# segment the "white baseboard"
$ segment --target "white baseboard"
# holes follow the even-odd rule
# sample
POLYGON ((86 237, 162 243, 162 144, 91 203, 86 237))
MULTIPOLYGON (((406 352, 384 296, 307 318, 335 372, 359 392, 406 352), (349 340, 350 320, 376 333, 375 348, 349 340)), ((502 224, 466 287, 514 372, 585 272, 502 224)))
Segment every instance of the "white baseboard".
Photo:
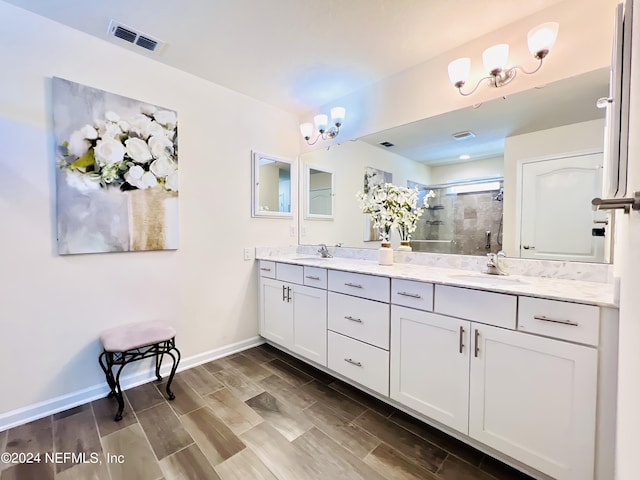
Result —
MULTIPOLYGON (((104 379, 100 384, 10 411, 0 415, 0 432, 92 401, 105 397, 110 391, 104 379)), ((186 358, 182 358, 179 364, 178 371, 182 371, 247 349, 265 343, 263 337, 257 336, 249 339, 186 358)), ((153 368, 144 371, 121 377, 121 388, 125 390, 147 383, 155 379, 155 372, 153 368)), ((170 373, 171 364, 163 361, 164 365, 161 369, 161 373, 164 377, 170 373)))

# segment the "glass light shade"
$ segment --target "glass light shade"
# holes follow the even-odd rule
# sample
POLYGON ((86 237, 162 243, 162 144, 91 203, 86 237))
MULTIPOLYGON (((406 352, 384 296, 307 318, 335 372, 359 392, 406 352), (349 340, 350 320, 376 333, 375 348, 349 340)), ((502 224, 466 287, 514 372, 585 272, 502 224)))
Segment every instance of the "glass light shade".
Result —
POLYGON ((558 22, 549 22, 538 26, 529 31, 527 36, 528 42, 528 47, 532 55, 537 56, 538 53, 542 51, 550 51, 556 40, 558 32, 559 26, 558 22))
POLYGON ((459 82, 466 83, 470 73, 471 64, 471 60, 467 57, 463 57, 453 61, 454 62, 449 63, 448 68, 449 79, 453 85, 457 85, 459 82))
POLYGON ((486 70, 490 72, 504 69, 507 63, 509 51, 509 44, 497 44, 485 50, 482 55, 484 65, 486 70))
POLYGON ((313 132, 314 127, 312 123, 304 123, 300 125, 300 131, 303 137, 306 138, 310 138, 313 132))
POLYGON ((327 129, 328 121, 328 116, 325 114, 319 114, 314 117, 314 121, 316 128, 320 131, 324 131, 327 129))
POLYGON ((332 123, 335 125, 341 125, 344 121, 345 114, 346 112, 345 108, 341 107, 333 107, 330 112, 331 116, 332 123))

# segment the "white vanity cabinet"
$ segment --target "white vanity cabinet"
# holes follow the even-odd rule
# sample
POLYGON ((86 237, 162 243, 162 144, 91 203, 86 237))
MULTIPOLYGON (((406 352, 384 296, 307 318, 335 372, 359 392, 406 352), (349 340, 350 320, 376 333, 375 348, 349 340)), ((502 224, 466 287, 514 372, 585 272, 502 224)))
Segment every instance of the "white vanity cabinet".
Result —
POLYGON ((311 282, 323 274, 320 269, 287 264, 268 262, 265 266, 261 260, 259 269, 260 273, 260 334, 267 339, 320 365, 327 366, 327 290, 303 285, 312 276, 311 282), (274 278, 269 277, 275 270, 274 278), (309 268, 313 269, 305 272, 309 268))
POLYGON ((260 261, 260 333, 266 339, 364 389, 423 420, 538 477, 562 480, 611 480, 614 469, 617 312, 610 308, 444 284, 268 261, 260 261))
POLYGON ((393 305, 391 312, 391 398, 426 416, 558 480, 578 480, 593 479, 596 444, 596 411, 598 364, 598 349, 575 343, 594 338, 588 334, 594 329, 597 333, 597 307, 439 285, 435 286, 434 309, 442 314, 393 305), (540 321, 536 333, 557 337, 562 340, 515 331, 517 314, 531 331, 530 320, 534 317, 555 320, 551 322, 540 321))
POLYGON ((328 303, 328 367, 338 373, 369 389, 385 396, 389 396, 389 313, 390 279, 385 277, 329 270, 328 281, 329 294, 328 303))
POLYGON ((480 324, 472 324, 472 349, 470 367, 469 436, 558 480, 581 480, 594 478, 598 351, 594 348, 480 324))
POLYGON ((391 314, 390 397, 420 413, 425 415, 464 434, 468 433, 469 387, 469 335, 471 322, 467 321, 396 305, 392 305, 391 314))

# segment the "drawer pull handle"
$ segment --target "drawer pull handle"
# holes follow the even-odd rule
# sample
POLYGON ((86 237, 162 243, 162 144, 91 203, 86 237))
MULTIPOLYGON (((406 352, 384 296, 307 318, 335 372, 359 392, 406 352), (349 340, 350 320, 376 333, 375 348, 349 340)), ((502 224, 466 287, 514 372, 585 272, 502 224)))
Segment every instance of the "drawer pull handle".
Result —
POLYGON ((480 350, 479 345, 479 337, 480 333, 478 329, 475 329, 475 337, 474 356, 477 357, 478 357, 479 351, 480 350))
POLYGON ((304 277, 312 280, 320 280, 320 277, 318 276, 306 275, 308 276, 304 277))
POLYGON ((363 322, 360 318, 356 318, 351 316, 344 316, 345 319, 355 322, 359 323, 363 323, 363 322))
POLYGON ((579 326, 579 324, 570 320, 555 319, 549 318, 545 316, 539 315, 534 315, 534 319, 548 322, 552 323, 556 323, 565 325, 574 326, 579 326))
POLYGON ((270 272, 271 270, 271 268, 261 267, 260 268, 261 271, 265 271, 270 272))
POLYGON ((344 361, 353 365, 360 367, 362 367, 362 363, 360 362, 355 361, 350 358, 345 358, 344 361))
POLYGON ((419 299, 423 298, 422 297, 422 296, 418 294, 416 294, 405 292, 397 292, 397 295, 409 297, 419 299))
POLYGON ((459 353, 463 354, 464 342, 464 329, 461 325, 459 328, 459 353))
POLYGON ((355 284, 353 283, 348 282, 344 284, 347 286, 357 288, 363 288, 362 285, 358 284, 355 284))

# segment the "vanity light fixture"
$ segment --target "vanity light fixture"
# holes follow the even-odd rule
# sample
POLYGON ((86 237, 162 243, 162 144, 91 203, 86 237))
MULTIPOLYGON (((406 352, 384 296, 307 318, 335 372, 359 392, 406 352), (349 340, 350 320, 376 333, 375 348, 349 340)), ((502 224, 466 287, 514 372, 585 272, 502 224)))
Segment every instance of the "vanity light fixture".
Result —
POLYGON ((468 79, 472 62, 469 57, 460 58, 450 63, 448 67, 449 79, 458 90, 461 95, 466 96, 470 95, 476 91, 482 81, 487 80, 487 84, 492 87, 501 87, 511 82, 515 77, 518 70, 527 75, 535 73, 541 68, 544 59, 549 53, 556 40, 559 24, 555 22, 549 22, 538 26, 529 31, 527 36, 529 52, 540 62, 533 71, 528 71, 520 66, 506 67, 509 50, 509 45, 505 43, 495 45, 486 49, 482 55, 484 67, 490 75, 481 78, 473 89, 466 93, 461 90, 468 79))
POLYGON ((332 126, 328 126, 328 116, 325 114, 319 114, 314 117, 314 123, 304 123, 300 125, 300 131, 308 145, 314 145, 320 137, 324 140, 335 138, 339 133, 339 130, 343 123, 346 111, 344 107, 333 107, 330 112, 332 126), (317 131, 317 136, 312 142, 310 140, 314 132, 314 124, 317 131))

